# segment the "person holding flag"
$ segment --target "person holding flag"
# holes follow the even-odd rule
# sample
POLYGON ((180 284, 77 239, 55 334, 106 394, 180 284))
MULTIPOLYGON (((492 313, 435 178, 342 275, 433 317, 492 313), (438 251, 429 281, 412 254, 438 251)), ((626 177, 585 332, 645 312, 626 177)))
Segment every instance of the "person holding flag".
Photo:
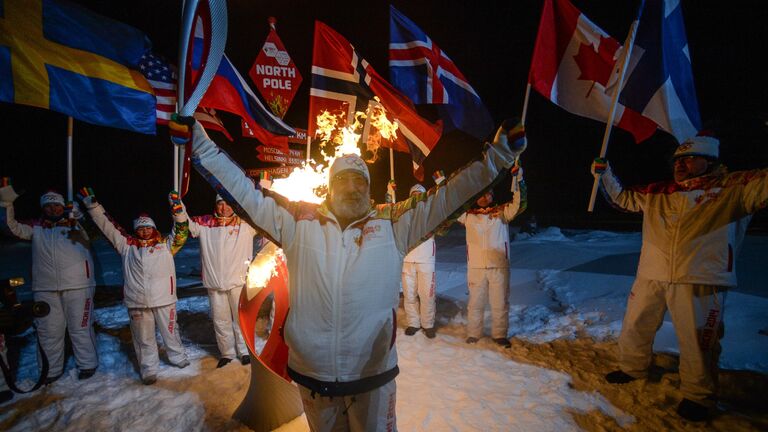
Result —
POLYGON ((466 226, 467 256, 467 278, 469 293, 467 309, 467 343, 474 344, 482 337, 485 306, 489 299, 492 317, 491 335, 494 342, 505 348, 512 347, 507 336, 509 322, 509 223, 526 209, 526 189, 522 180, 522 171, 516 163, 511 170, 513 175, 512 184, 513 197, 511 201, 502 205, 491 206, 494 198, 491 188, 476 201, 477 208, 468 211, 460 216, 458 222, 466 226))
POLYGON ((200 239, 200 252, 202 263, 202 281, 208 292, 217 344, 221 356, 216 368, 224 367, 236 357, 243 365, 250 364, 250 357, 238 324, 238 304, 250 261, 253 257, 254 239, 257 234, 256 230, 234 213, 233 209, 218 194, 215 199, 215 211, 213 215, 195 216, 190 218, 189 230, 192 237, 200 239))
POLYGON ((78 195, 94 222, 121 256, 124 282, 124 301, 130 316, 130 325, 134 348, 140 367, 142 384, 149 385, 156 383, 159 364, 158 350, 155 333, 157 328, 162 336, 170 362, 182 369, 190 364, 182 344, 176 319, 176 274, 173 256, 184 246, 189 234, 189 224, 178 194, 171 191, 169 199, 175 224, 170 235, 164 237, 159 233, 153 220, 147 214, 140 214, 133 222, 134 235, 129 235, 108 216, 103 206, 97 202, 92 188, 81 188, 78 195))
POLYGON ((522 127, 514 128, 514 123, 505 122, 480 160, 471 163, 455 174, 441 187, 397 203, 372 206, 370 198, 370 174, 364 161, 354 154, 338 155, 330 168, 328 198, 320 204, 290 201, 276 193, 253 186, 240 168, 209 139, 204 129, 191 118, 178 118, 190 129, 195 167, 243 218, 263 232, 284 251, 289 274, 290 308, 284 329, 285 341, 289 349, 287 374, 298 384, 307 419, 312 430, 334 430, 375 431, 396 430, 396 388, 394 379, 399 372, 395 347, 396 311, 399 300, 399 280, 405 255, 440 228, 445 221, 461 213, 474 201, 474 197, 491 187, 513 165, 515 158, 527 147, 522 127))
POLYGON ((46 383, 51 383, 63 376, 65 364, 65 334, 69 334, 78 370, 78 379, 88 379, 94 375, 99 364, 95 343, 95 335, 93 327, 93 299, 95 290, 94 267, 89 237, 80 222, 83 216, 78 207, 73 205, 69 218, 65 209, 66 204, 63 196, 55 191, 47 191, 40 198, 42 217, 28 224, 16 221, 13 203, 18 196, 10 184, 0 187, 0 207, 5 208, 7 225, 11 233, 20 239, 32 241, 32 288, 34 301, 49 303, 51 312, 46 316, 35 320, 42 353, 48 358, 49 368, 46 383))
POLYGON ((642 248, 636 278, 630 293, 619 339, 619 369, 606 375, 608 383, 624 384, 647 376, 652 360, 653 339, 663 321, 666 310, 670 311, 680 348, 680 389, 684 397, 676 410, 680 416, 691 421, 705 421, 709 416, 709 410, 714 407, 720 346, 719 341, 724 334, 723 309, 727 291, 736 286, 736 255, 739 250, 752 214, 768 206, 768 169, 729 173, 719 162, 719 142, 715 137, 698 135, 686 140, 678 146, 673 156, 674 165, 673 180, 638 187, 624 188, 606 160, 596 159, 591 168, 607 200, 620 210, 643 213, 642 248))

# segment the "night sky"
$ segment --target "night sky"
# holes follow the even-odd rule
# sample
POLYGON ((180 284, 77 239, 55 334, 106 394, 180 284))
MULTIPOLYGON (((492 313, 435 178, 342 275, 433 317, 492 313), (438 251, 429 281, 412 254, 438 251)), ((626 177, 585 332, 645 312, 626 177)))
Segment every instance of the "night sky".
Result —
MULTIPOLYGON (((763 1, 682 1, 701 115, 706 129, 712 129, 721 140, 722 159, 731 170, 768 167, 768 116, 767 99, 768 77, 763 66, 768 40, 768 7, 763 1)), ((521 114, 527 77, 543 1, 474 2, 470 1, 392 1, 395 6, 420 26, 456 63, 488 107, 496 122, 521 114)), ((611 229, 639 229, 640 216, 618 213, 598 197, 595 214, 585 212, 593 180, 588 171, 592 159, 598 154, 605 124, 568 113, 537 94, 532 92, 527 121, 529 146, 522 159, 529 188, 529 214, 535 213, 540 224, 611 229)), ((277 31, 305 80, 285 118, 293 126, 306 128, 314 19, 322 20, 347 38, 383 77, 387 77, 389 1, 322 2, 229 0, 229 29, 227 55, 248 81, 247 73, 268 32, 267 17, 277 17, 277 31)), ((170 226, 166 196, 172 185, 172 150, 165 127, 159 127, 157 137, 75 122, 75 188, 88 184, 118 221, 127 226, 139 211, 149 211, 163 230, 170 226)), ((15 187, 27 192, 16 201, 19 219, 38 216, 38 197, 48 188, 66 189, 66 117, 61 114, 25 106, 0 103, 3 132, 0 175, 12 177, 15 187)), ((139 28, 152 40, 155 51, 175 60, 176 54, 181 1, 140 0, 127 2, 77 1, 95 11, 139 28)), ((616 173, 627 186, 661 180, 671 177, 669 158, 676 144, 672 136, 660 131, 647 141, 636 145, 627 132, 615 129, 607 155, 616 173)), ((574 0, 574 4, 608 33, 623 42, 637 6, 637 1, 574 0)), ((457 132, 444 136, 426 163, 427 185, 431 186, 430 174, 438 168, 450 172, 476 156, 482 147, 474 139, 457 132)), ((217 133, 210 134, 245 168, 270 165, 256 161, 256 141, 239 137, 239 118, 222 112, 221 117, 237 141, 230 143, 217 133)), ((213 190, 194 171, 189 194, 185 200, 191 215, 211 212, 213 201, 213 190)), ((382 202, 389 168, 386 151, 372 168, 372 196, 382 202)), ((408 154, 395 154, 399 198, 403 198, 413 182, 408 154)), ((765 211, 753 220, 753 229, 768 230, 768 216, 765 211)), ((427 108, 420 112, 430 119, 435 113, 427 108)), ((498 188, 504 198, 508 183, 498 188)))

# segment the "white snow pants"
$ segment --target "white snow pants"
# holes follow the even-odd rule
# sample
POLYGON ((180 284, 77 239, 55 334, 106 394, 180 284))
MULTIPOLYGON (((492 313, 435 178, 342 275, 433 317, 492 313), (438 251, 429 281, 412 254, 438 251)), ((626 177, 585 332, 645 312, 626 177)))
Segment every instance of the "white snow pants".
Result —
MULTIPOLYGON (((36 319, 37 334, 42 348, 49 361, 49 368, 48 377, 57 377, 63 373, 65 354, 65 334, 68 332, 78 369, 95 369, 98 365, 98 360, 93 325, 93 303, 94 287, 57 291, 33 291, 33 299, 38 302, 46 302, 50 307, 50 312, 47 316, 36 319)), ((38 351, 38 365, 41 366, 41 359, 38 351)))
POLYGON ((483 333, 484 313, 486 304, 490 300, 491 317, 492 317, 491 338, 507 338, 509 322, 509 268, 468 268, 467 275, 469 294, 467 317, 468 321, 467 330, 468 337, 481 338, 483 333))
POLYGON ((426 329, 434 327, 436 303, 435 290, 435 267, 434 263, 414 263, 404 262, 402 272, 402 283, 404 299, 404 307, 408 326, 418 328, 422 327, 426 329))
POLYGON ((155 328, 159 329, 165 346, 169 361, 175 365, 180 365, 188 359, 182 344, 176 319, 176 303, 165 306, 149 308, 129 308, 130 325, 135 352, 140 366, 140 373, 142 378, 156 376, 159 368, 159 356, 155 328))
POLYGON ((299 385, 304 410, 311 432, 396 432, 396 418, 395 414, 396 398, 396 388, 395 379, 384 385, 367 393, 341 397, 326 397, 316 394, 312 395, 311 390, 299 385))
MULTIPOLYGON (((4 334, 0 333, 0 356, 5 364, 10 368, 10 366, 8 363, 6 342, 4 334)), ((5 380, 4 376, 0 371, 0 392, 10 390, 5 380)))
POLYGON ((242 287, 238 287, 228 290, 208 289, 209 300, 211 308, 213 322, 216 339, 221 358, 236 359, 248 354, 248 351, 239 327, 238 310, 238 304, 242 287))
POLYGON ((619 358, 621 371, 637 378, 645 377, 652 360, 653 341, 657 331, 662 326, 665 311, 669 309, 680 348, 679 373, 681 382, 680 389, 684 397, 696 401, 700 401, 715 393, 717 382, 717 367, 721 349, 719 341, 724 333, 723 317, 726 288, 710 285, 679 284, 650 280, 636 279, 630 293, 619 339, 619 358))

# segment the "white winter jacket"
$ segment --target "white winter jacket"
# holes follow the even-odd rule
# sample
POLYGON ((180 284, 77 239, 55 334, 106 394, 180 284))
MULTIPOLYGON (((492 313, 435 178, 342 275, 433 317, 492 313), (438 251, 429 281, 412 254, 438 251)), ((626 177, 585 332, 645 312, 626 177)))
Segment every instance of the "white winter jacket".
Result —
POLYGON ((509 223, 519 214, 526 209, 522 192, 524 188, 517 188, 513 195, 513 199, 508 203, 497 206, 471 210, 463 214, 458 221, 466 226, 467 257, 468 268, 509 268, 509 223))
POLYGON ((646 279, 677 283, 702 284, 724 286, 737 286, 735 260, 752 214, 768 205, 768 170, 745 171, 729 173, 723 167, 711 174, 688 180, 679 184, 673 181, 657 183, 635 188, 623 188, 609 168, 601 177, 600 185, 610 202, 622 209, 634 212, 643 212, 642 247, 637 276, 646 279))
POLYGON ((394 348, 400 277, 404 256, 416 245, 433 234, 448 217, 459 215, 478 193, 490 187, 512 164, 517 155, 504 145, 488 148, 483 161, 473 162, 442 185, 401 202, 376 206, 365 216, 342 230, 325 202, 321 205, 289 201, 280 195, 256 188, 237 165, 209 139, 200 124, 196 122, 193 133, 193 162, 198 170, 237 212, 284 250, 289 274, 290 306, 284 333, 290 351, 288 365, 292 378, 305 386, 326 394, 355 393, 341 388, 349 384, 368 383, 385 374, 390 381, 397 374, 397 356, 394 348), (307 379, 299 382, 298 375, 307 379))
POLYGON ((434 235, 426 240, 407 254, 403 262, 412 263, 435 264, 436 246, 434 235))
POLYGON ((108 217, 101 204, 87 210, 94 222, 121 256, 124 282, 124 302, 127 308, 149 308, 169 305, 177 302, 176 285, 176 275, 173 257, 184 244, 188 236, 188 222, 176 223, 170 235, 163 239, 157 231, 151 240, 142 240, 128 234, 108 217))
POLYGON ((93 260, 90 250, 90 243, 87 233, 75 220, 64 218, 56 223, 41 219, 28 224, 16 221, 12 204, 8 203, 2 203, 6 210, 7 224, 11 232, 20 239, 32 241, 32 291, 59 291, 91 287, 95 286, 93 267, 93 260))
POLYGON ((189 229, 191 236, 200 239, 200 250, 202 266, 202 278, 203 284, 207 289, 227 290, 244 285, 249 263, 253 257, 255 230, 236 215, 228 218, 219 217, 212 215, 190 217, 189 229))

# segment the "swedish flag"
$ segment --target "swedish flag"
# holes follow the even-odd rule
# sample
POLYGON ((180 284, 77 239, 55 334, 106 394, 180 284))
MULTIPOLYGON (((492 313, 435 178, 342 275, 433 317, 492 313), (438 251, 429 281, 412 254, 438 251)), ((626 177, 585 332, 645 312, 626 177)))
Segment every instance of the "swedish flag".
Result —
POLYGON ((89 123, 153 134, 155 130, 155 96, 146 79, 136 70, 141 56, 150 49, 150 42, 143 33, 127 25, 95 14, 79 6, 63 0, 0 0, 0 101, 29 105, 57 111, 89 123))

